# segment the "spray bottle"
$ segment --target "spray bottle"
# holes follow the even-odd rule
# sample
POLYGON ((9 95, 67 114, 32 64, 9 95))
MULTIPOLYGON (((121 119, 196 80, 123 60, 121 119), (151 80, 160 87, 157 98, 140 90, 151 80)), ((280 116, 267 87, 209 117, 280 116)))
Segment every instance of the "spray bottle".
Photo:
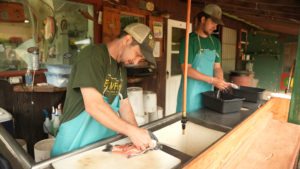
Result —
POLYGON ((61 107, 61 102, 58 106, 58 115, 61 122, 62 116, 63 118, 62 114, 61 107))
POLYGON ((55 110, 53 105, 52 108, 52 112, 51 125, 51 131, 53 135, 54 133, 54 129, 53 124, 55 120, 55 110))
POLYGON ((51 125, 48 114, 49 114, 47 110, 43 109, 44 114, 46 118, 44 124, 43 125, 43 129, 45 133, 51 133, 51 125))
POLYGON ((59 128, 60 122, 58 114, 58 110, 56 108, 55 120, 53 124, 54 130, 53 134, 56 135, 56 133, 59 128))

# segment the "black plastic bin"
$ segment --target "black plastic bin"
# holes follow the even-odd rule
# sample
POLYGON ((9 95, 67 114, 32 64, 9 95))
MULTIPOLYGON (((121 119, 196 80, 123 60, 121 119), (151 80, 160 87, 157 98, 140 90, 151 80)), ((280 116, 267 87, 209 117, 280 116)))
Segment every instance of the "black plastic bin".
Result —
POLYGON ((263 98, 263 93, 265 90, 266 89, 258 88, 248 87, 244 86, 240 86, 240 89, 233 89, 233 95, 239 96, 240 97, 244 97, 245 99, 245 101, 257 103, 257 102, 261 102, 263 98))
POLYGON ((201 93, 202 95, 202 104, 206 107, 220 113, 226 113, 237 112, 241 109, 244 98, 232 95, 233 94, 224 93, 220 92, 220 95, 218 99, 217 96, 217 92, 211 91, 206 92, 201 93))

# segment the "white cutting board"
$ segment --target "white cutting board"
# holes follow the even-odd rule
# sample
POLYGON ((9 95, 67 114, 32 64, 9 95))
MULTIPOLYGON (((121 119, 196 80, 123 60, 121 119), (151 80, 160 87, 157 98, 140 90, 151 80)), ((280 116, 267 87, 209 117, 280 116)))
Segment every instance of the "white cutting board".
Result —
MULTIPOLYGON (((106 147, 101 145, 101 147, 93 149, 83 153, 75 155, 71 157, 57 161, 52 164, 55 169, 120 169, 118 168, 127 169, 168 169, 176 167, 180 164, 181 160, 170 155, 160 150, 149 151, 145 154, 144 154, 127 159, 127 157, 120 155, 116 154, 112 154, 105 152, 101 151, 106 147)), ((110 144, 114 145, 118 144, 121 145, 132 141, 128 138, 126 138, 110 144)))

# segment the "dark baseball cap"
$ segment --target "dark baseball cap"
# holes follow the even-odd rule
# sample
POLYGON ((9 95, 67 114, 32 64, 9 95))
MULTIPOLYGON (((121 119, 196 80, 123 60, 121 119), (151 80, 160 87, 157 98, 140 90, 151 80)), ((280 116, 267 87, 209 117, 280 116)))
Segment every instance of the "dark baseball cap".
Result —
POLYGON ((206 6, 205 7, 203 11, 205 13, 209 15, 211 16, 209 17, 213 20, 212 21, 220 25, 224 25, 224 24, 221 19, 222 14, 222 10, 221 9, 218 5, 214 4, 210 4, 206 6))
POLYGON ((150 62, 151 67, 156 68, 156 62, 153 53, 155 45, 155 39, 153 33, 149 27, 144 24, 138 23, 132 23, 124 28, 124 31, 131 35, 139 44, 141 51, 144 56, 148 62, 150 62))

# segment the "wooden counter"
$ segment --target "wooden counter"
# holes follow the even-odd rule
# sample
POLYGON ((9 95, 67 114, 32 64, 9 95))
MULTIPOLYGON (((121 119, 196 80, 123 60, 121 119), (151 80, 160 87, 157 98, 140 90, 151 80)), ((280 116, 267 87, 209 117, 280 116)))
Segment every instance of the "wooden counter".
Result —
MULTIPOLYGON (((56 87, 51 85, 48 85, 44 86, 33 86, 33 92, 57 92, 66 91, 67 89, 67 87, 61 88, 56 87)), ((14 89, 15 92, 32 92, 32 88, 28 86, 20 85, 19 86, 15 86, 14 89)))

